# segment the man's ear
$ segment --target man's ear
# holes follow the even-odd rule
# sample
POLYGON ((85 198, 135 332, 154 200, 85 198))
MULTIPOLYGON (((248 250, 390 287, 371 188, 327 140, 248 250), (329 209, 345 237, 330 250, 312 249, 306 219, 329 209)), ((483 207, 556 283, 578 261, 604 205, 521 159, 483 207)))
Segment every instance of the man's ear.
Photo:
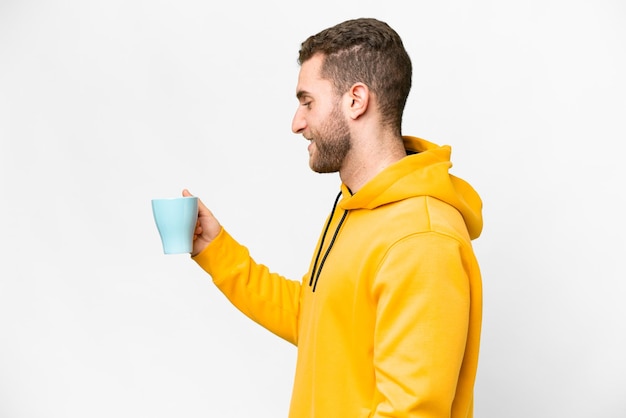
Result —
POLYGON ((364 114, 369 106, 370 94, 369 88, 365 84, 361 83, 355 83, 348 92, 347 96, 348 104, 346 113, 350 118, 355 120, 364 114))

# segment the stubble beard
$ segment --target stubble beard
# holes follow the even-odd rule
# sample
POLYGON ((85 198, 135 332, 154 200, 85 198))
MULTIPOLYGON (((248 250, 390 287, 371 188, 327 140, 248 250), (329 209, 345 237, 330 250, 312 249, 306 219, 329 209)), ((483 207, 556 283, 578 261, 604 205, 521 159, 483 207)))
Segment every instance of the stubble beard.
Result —
POLYGON ((318 173, 331 173, 338 172, 342 167, 347 155, 351 148, 352 144, 349 128, 340 109, 337 106, 330 115, 327 122, 317 131, 313 131, 315 151, 310 160, 310 166, 312 170, 318 173))

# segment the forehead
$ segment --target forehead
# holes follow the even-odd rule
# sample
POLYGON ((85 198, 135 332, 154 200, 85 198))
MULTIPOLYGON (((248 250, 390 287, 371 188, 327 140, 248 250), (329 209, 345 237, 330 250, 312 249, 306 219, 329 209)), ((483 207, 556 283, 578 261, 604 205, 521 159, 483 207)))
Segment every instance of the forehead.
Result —
POLYGON ((296 89, 296 93, 297 97, 301 97, 302 95, 323 94, 329 93, 332 89, 331 81, 321 78, 321 70, 323 62, 323 55, 318 54, 305 61, 301 66, 298 78, 298 83, 296 89))

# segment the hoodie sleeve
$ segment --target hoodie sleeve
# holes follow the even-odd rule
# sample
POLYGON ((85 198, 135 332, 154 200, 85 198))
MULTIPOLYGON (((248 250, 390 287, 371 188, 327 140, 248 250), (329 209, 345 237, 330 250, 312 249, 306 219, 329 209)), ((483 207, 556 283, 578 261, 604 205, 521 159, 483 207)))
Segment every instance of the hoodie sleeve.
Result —
POLYGON ((376 274, 373 289, 377 306, 374 348, 374 365, 376 377, 376 396, 373 417, 415 417, 430 418, 450 416, 452 409, 465 409, 465 414, 453 416, 465 416, 471 404, 471 394, 460 399, 457 393, 457 385, 462 372, 470 318, 470 285, 463 253, 463 244, 450 236, 429 232, 406 237, 389 250, 376 274))
POLYGON ((299 308, 300 283, 286 278, 272 272, 264 265, 256 263, 251 257, 247 248, 239 244, 229 233, 222 228, 220 234, 199 254, 192 258, 212 277, 214 283, 220 290, 240 311, 253 320, 282 338, 294 344, 297 340, 297 327, 299 308))

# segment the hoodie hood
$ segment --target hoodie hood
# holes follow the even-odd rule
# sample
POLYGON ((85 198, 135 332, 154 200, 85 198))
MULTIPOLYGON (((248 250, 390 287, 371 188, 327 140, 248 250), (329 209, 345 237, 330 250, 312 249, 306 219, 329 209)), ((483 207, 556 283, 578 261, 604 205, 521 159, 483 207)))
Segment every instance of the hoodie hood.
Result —
POLYGON ((408 155, 404 158, 388 167, 363 186, 357 193, 351 195, 347 187, 342 185, 343 197, 338 206, 344 210, 365 209, 373 209, 379 206, 417 196, 431 196, 452 205, 462 214, 471 239, 479 238, 483 227, 482 212, 482 202, 478 194, 469 183, 449 173, 452 164, 450 160, 451 146, 440 146, 417 137, 404 136, 403 140, 408 155))

